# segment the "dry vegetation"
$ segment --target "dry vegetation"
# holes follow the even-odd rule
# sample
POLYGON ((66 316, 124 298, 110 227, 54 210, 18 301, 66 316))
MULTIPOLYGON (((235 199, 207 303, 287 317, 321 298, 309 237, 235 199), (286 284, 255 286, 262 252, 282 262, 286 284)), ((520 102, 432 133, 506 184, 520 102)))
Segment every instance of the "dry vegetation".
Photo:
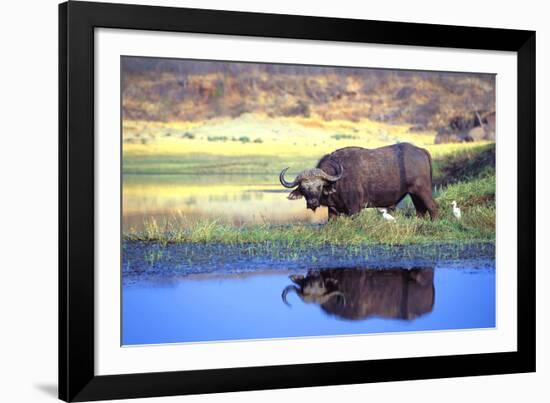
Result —
POLYGON ((495 98, 494 76, 487 74, 467 74, 348 68, 337 68, 259 64, 189 61, 184 63, 174 60, 133 58, 124 58, 123 63, 123 119, 128 120, 138 120, 168 122, 182 121, 197 122, 220 117, 237 117, 247 113, 253 113, 276 117, 315 117, 323 121, 342 120, 356 122, 362 119, 406 125, 413 131, 435 130, 447 126, 452 119, 458 116, 470 117, 473 111, 488 112, 493 111, 495 98))

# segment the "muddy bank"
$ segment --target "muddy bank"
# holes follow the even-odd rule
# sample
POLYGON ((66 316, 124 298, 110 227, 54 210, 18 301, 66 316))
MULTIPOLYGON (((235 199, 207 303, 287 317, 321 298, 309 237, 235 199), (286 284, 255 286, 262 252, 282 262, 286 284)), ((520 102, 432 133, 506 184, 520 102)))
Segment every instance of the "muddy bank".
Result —
POLYGON ((381 268, 425 266, 435 266, 439 261, 444 261, 448 267, 460 267, 464 260, 478 261, 477 267, 494 267, 495 248, 493 243, 399 246, 370 246, 345 248, 329 246, 299 249, 273 245, 238 245, 232 246, 217 244, 169 244, 165 245, 149 242, 124 241, 122 251, 122 270, 124 282, 132 282, 149 278, 167 278, 210 273, 227 275, 262 271, 283 271, 288 272, 314 269, 361 267, 381 268))

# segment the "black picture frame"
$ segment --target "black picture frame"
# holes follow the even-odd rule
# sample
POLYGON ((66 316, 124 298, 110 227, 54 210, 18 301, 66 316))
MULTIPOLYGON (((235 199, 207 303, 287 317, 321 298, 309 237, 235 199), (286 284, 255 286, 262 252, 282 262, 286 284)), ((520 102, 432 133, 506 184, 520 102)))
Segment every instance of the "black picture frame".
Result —
POLYGON ((535 371, 535 33, 531 31, 296 16, 103 3, 71 2, 59 4, 59 398, 66 401, 81 401, 329 385, 528 372, 535 371), (507 51, 517 52, 518 164, 518 184, 517 337, 517 352, 496 353, 273 366, 96 376, 94 369, 94 30, 98 27, 282 38, 507 51))

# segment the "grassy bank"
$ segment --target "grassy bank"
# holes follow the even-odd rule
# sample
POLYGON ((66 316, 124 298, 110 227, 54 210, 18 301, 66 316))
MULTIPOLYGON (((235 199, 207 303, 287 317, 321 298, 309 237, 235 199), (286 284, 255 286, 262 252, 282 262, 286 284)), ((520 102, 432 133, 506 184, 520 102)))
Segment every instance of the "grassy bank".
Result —
POLYGON ((461 182, 466 182, 476 178, 490 177, 495 175, 495 171, 496 153, 495 144, 477 145, 471 142, 474 146, 434 156, 433 163, 433 179, 435 185, 446 185, 461 182))
POLYGON ((471 208, 461 221, 453 220, 447 213, 434 222, 416 219, 406 212, 396 213, 396 222, 388 223, 373 211, 365 211, 355 217, 343 217, 321 226, 315 226, 300 224, 286 226, 250 225, 238 228, 213 221, 203 221, 181 229, 177 221, 171 221, 159 223, 154 220, 150 221, 143 231, 125 234, 125 240, 153 241, 163 243, 184 243, 269 244, 291 246, 316 246, 327 245, 350 246, 384 244, 393 245, 443 243, 462 243, 486 241, 494 241, 495 209, 484 207, 471 208))
POLYGON ((439 218, 434 221, 416 218, 414 209, 409 202, 394 213, 396 222, 386 222, 376 209, 365 210, 353 217, 342 217, 320 226, 301 224, 278 226, 266 224, 245 225, 237 227, 214 220, 205 220, 194 223, 182 223, 183 217, 160 221, 148 219, 142 231, 129 231, 123 235, 125 240, 146 241, 154 241, 162 243, 215 243, 239 245, 246 244, 258 244, 283 245, 287 247, 332 245, 345 246, 372 245, 379 244, 388 245, 489 242, 494 241, 495 227, 495 180, 494 159, 494 146, 483 146, 478 148, 445 156, 435 160, 434 182, 439 183, 435 191, 436 200, 439 205, 439 218), (462 219, 458 220, 453 217, 451 203, 453 199, 457 201, 462 211, 462 219))

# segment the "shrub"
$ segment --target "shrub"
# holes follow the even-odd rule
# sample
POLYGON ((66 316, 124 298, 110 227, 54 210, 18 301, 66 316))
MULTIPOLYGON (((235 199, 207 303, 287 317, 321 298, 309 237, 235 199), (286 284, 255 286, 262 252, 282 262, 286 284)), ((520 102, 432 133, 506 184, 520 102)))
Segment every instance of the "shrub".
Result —
POLYGON ((285 116, 300 116, 309 117, 310 115, 310 108, 308 104, 303 101, 300 100, 293 106, 286 108, 282 111, 282 115, 285 116))
POLYGON ((353 135, 345 134, 335 134, 330 137, 336 139, 334 140, 352 139, 357 139, 358 137, 353 135))
POLYGON ((223 141, 224 142, 228 140, 227 136, 208 136, 207 140, 213 142, 219 141, 223 141))

